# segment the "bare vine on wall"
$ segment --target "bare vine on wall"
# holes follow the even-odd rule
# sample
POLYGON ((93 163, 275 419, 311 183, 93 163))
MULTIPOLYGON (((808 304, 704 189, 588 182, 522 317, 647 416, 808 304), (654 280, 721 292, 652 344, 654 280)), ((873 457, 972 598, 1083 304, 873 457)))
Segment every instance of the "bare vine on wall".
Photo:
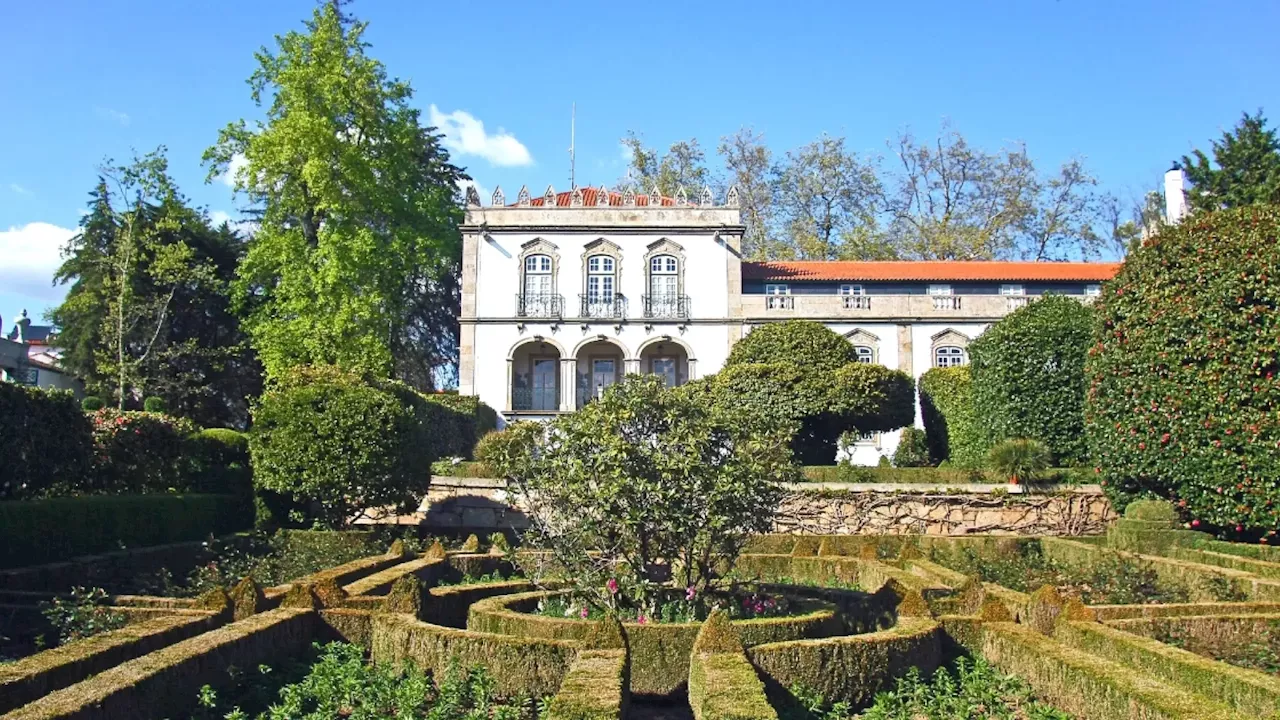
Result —
POLYGON ((1099 494, 1077 493, 1007 496, 971 494, 792 491, 785 495, 775 519, 775 532, 799 534, 898 534, 921 533, 944 535, 983 533, 1081 535, 1102 533, 1115 515, 1105 497, 1099 494))

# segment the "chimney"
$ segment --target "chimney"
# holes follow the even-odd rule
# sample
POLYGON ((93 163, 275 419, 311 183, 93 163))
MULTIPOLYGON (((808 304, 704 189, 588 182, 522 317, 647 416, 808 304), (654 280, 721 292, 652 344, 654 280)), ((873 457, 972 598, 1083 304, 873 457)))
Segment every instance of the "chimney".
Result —
POLYGON ((1173 168, 1166 172, 1164 177, 1165 211, 1165 219, 1168 224, 1176 224, 1187 214, 1186 191, 1186 175, 1176 163, 1173 168))
POLYGON ((28 342, 27 337, 29 333, 29 327, 31 323, 26 310, 24 309, 21 314, 15 325, 17 333, 16 341, 25 344, 28 342))

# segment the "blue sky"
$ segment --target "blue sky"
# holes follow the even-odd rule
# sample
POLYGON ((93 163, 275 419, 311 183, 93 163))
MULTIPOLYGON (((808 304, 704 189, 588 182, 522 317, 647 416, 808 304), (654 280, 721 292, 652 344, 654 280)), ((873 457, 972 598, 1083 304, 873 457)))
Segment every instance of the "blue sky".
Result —
MULTIPOLYGON (((1173 159, 1233 126, 1242 111, 1263 108, 1280 116, 1279 48, 1280 2, 1257 1, 1011 0, 1000 2, 573 2, 412 2, 408 0, 357 0, 351 10, 371 24, 367 37, 392 74, 411 81, 426 119, 433 105, 450 130, 455 157, 487 192, 500 184, 511 198, 523 182, 535 192, 568 186, 569 107, 577 102, 578 184, 610 183, 624 172, 618 139, 633 129, 655 146, 694 136, 708 148, 741 126, 752 125, 778 153, 807 142, 824 132, 842 135, 859 152, 878 153, 903 127, 931 136, 945 117, 975 145, 991 148, 1022 140, 1043 169, 1080 156, 1110 191, 1135 196, 1156 185, 1173 159)), ((64 294, 48 285, 59 245, 73 231, 101 160, 167 145, 173 173, 187 196, 216 215, 236 216, 237 205, 225 183, 206 183, 200 155, 227 121, 256 115, 244 81, 254 69, 253 52, 310 15, 312 0, 221 0, 215 3, 105 0, 10 4, 0 25, 0 294, 0 311, 6 330, 20 308, 39 316, 64 294)))

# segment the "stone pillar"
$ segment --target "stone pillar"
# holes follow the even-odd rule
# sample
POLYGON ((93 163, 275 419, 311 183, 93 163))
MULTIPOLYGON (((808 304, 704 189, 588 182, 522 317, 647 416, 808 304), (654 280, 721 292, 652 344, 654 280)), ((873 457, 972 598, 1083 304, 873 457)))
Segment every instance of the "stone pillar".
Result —
POLYGON ((506 385, 506 405, 505 409, 509 412, 514 410, 513 401, 514 377, 514 359, 508 358, 507 362, 506 385))
POLYGON ((572 411, 576 409, 576 369, 577 361, 573 358, 560 358, 560 411, 572 411))
POLYGON ((913 353, 912 326, 909 324, 898 325, 898 369, 914 377, 913 366, 913 353))
POLYGON ((640 360, 637 358, 633 359, 624 359, 624 373, 628 375, 640 374, 640 360))
POLYGON ((696 359, 687 359, 687 381, 691 381, 697 379, 696 364, 697 363, 696 359))

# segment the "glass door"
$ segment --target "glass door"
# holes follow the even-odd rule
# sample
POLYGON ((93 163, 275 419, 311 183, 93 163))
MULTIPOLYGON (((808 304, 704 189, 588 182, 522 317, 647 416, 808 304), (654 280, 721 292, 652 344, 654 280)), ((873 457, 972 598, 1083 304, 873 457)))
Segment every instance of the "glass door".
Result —
POLYGON ((605 389, 615 383, 617 379, 617 361, 612 358, 598 358, 592 360, 592 367, 591 386, 593 398, 599 398, 605 389))
POLYGON ((678 383, 676 359, 671 357, 654 357, 651 362, 651 372, 663 378, 664 384, 668 387, 675 387, 678 383))
POLYGON ((531 360, 532 366, 532 395, 531 410, 542 411, 554 411, 559 409, 557 386, 558 358, 535 358, 531 360))

